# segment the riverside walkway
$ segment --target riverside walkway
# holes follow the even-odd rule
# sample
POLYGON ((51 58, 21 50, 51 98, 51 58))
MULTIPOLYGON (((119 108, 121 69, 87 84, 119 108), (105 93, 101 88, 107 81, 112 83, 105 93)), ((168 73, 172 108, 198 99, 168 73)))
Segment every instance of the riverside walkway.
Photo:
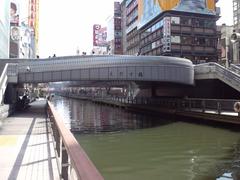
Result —
POLYGON ((48 123, 46 120, 45 107, 47 101, 43 100, 32 103, 30 108, 24 112, 18 113, 10 117, 6 118, 0 128, 0 179, 3 180, 25 180, 29 179, 40 180, 49 180, 60 179, 59 172, 58 173, 57 163, 54 151, 53 140, 52 136, 48 127, 48 123))

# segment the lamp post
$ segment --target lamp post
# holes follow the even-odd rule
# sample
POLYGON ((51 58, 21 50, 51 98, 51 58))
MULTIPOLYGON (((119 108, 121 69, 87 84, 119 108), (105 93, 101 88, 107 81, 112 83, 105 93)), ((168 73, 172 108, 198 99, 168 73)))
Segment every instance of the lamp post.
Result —
POLYGON ((238 64, 239 62, 239 49, 240 37, 240 33, 237 33, 234 31, 230 38, 233 45, 233 62, 234 64, 238 64))

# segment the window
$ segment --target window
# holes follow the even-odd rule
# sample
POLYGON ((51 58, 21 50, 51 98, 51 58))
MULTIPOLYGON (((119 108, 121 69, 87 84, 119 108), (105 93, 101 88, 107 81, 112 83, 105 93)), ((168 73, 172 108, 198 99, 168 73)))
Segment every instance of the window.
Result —
POLYGON ((171 17, 171 24, 180 24, 180 18, 178 17, 171 17))
POLYGON ((192 37, 190 36, 182 36, 181 39, 181 43, 184 44, 192 44, 192 37))
POLYGON ((185 17, 181 17, 181 24, 184 25, 191 26, 191 22, 192 22, 191 18, 185 17))
POLYGON ((171 42, 174 43, 180 43, 181 41, 180 40, 180 36, 171 36, 171 42))
POLYGON ((207 40, 203 37, 195 37, 195 44, 198 45, 205 45, 205 40, 207 40))

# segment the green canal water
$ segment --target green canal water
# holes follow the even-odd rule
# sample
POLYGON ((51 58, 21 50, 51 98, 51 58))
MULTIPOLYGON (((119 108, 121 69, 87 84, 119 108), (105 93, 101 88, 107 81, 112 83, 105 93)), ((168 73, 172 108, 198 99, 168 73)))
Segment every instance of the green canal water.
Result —
POLYGON ((127 112, 125 110, 108 106, 97 105, 90 102, 61 98, 56 98, 55 105, 58 111, 64 115, 66 122, 71 129, 80 130, 74 135, 106 180, 219 180, 240 179, 240 133, 231 129, 227 129, 178 121, 171 121, 162 119, 154 116, 143 114, 127 112))

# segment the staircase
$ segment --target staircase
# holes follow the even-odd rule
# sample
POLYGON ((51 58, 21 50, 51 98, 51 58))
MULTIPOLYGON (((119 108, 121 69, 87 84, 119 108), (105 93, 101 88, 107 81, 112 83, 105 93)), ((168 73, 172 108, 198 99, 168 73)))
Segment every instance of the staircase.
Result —
POLYGON ((200 64, 195 66, 194 68, 195 72, 195 80, 202 79, 218 79, 222 81, 226 84, 230 86, 240 92, 240 67, 239 67, 235 65, 231 65, 230 68, 226 68, 216 63, 203 63, 205 64, 200 64))

